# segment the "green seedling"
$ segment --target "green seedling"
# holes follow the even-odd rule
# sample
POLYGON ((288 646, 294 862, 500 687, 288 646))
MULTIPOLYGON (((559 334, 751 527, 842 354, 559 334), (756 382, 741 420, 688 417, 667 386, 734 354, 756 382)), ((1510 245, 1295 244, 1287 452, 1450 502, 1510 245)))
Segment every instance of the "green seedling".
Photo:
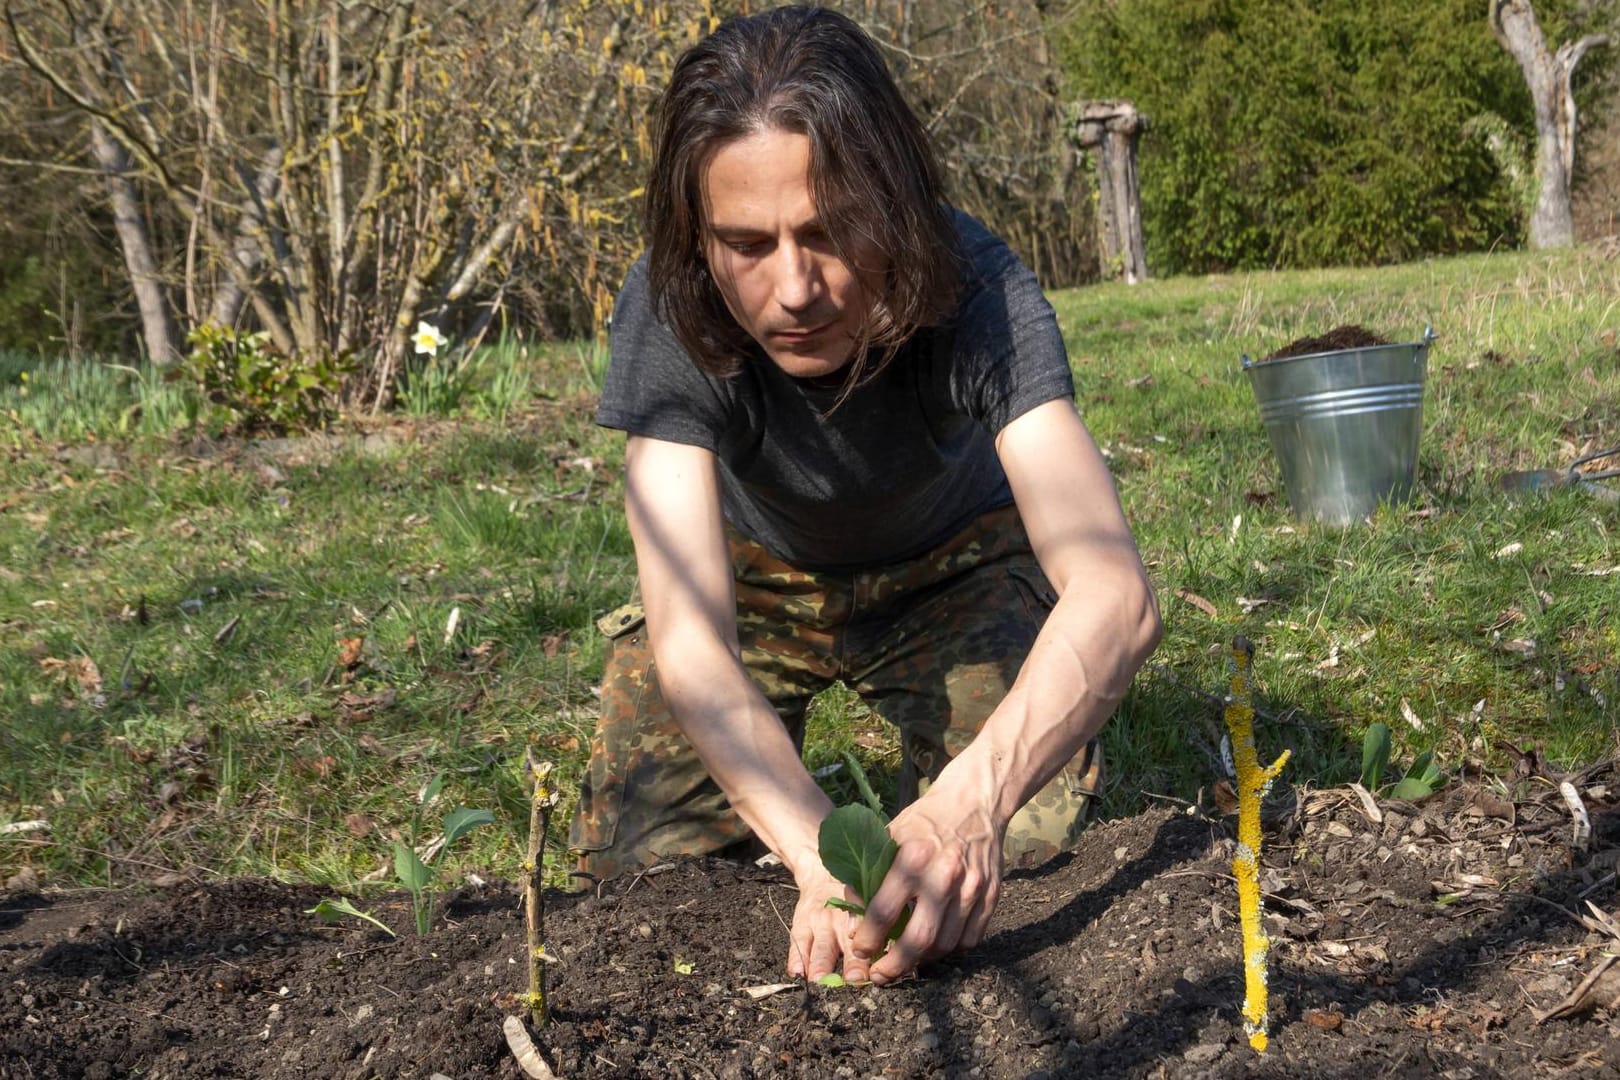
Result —
POLYGON ((437 774, 420 792, 410 826, 408 841, 393 841, 393 849, 396 878, 411 894, 416 927, 419 936, 425 936, 430 929, 434 898, 433 884, 439 859, 458 839, 477 827, 495 823, 494 815, 489 810, 461 808, 446 814, 442 820, 443 836, 424 859, 416 850, 424 812, 437 798, 443 787, 443 774, 437 774))
POLYGON ((1435 762, 1432 750, 1425 750, 1416 757, 1412 765, 1398 781, 1385 785, 1382 781, 1392 753, 1392 739, 1389 727, 1380 721, 1369 726, 1363 738, 1361 784, 1367 789, 1389 797, 1406 800, 1418 800, 1431 795, 1446 783, 1447 777, 1435 762))
POLYGON ((321 900, 315 907, 305 910, 305 914, 313 914, 325 923, 335 923, 345 917, 354 917, 370 923, 387 933, 391 937, 398 937, 393 929, 379 920, 372 913, 357 908, 343 898, 330 898, 321 900))
MULTIPOLYGON (((823 820, 818 833, 819 854, 828 871, 837 879, 854 889, 861 903, 853 903, 841 898, 829 898, 826 905, 863 916, 897 855, 898 847, 887 831, 888 819, 859 762, 847 751, 843 756, 864 802, 837 808, 823 820)), ((892 941, 902 933, 910 915, 909 907, 888 931, 887 940, 892 941)))

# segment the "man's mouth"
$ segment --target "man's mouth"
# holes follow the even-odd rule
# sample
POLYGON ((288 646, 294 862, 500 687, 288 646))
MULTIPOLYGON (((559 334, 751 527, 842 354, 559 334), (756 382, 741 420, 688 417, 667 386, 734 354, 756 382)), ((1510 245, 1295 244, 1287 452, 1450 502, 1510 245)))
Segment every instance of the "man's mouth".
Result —
POLYGON ((812 327, 801 329, 780 329, 772 331, 771 337, 785 344, 801 344, 816 339, 824 333, 833 325, 829 322, 812 327))

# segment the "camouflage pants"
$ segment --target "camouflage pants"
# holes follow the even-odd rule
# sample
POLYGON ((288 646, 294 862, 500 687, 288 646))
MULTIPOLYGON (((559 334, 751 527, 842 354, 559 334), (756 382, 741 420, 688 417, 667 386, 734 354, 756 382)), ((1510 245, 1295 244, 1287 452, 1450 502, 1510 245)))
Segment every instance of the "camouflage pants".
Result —
MULTIPOLYGON (((963 532, 925 555, 870 573, 830 574, 799 571, 738 534, 730 536, 743 664, 802 751, 805 715, 812 696, 840 679, 901 734, 900 804, 908 804, 969 743, 1012 684, 1056 596, 1037 564, 1014 508, 987 513, 963 532)), ((632 603, 607 615, 597 624, 608 635, 600 717, 569 841, 584 872, 604 880, 673 855, 723 853, 752 837, 708 773, 663 703, 639 605, 632 603)), ((1009 866, 1030 866, 1074 845, 1102 782, 1102 755, 1094 740, 1013 818, 1003 848, 1009 866)))

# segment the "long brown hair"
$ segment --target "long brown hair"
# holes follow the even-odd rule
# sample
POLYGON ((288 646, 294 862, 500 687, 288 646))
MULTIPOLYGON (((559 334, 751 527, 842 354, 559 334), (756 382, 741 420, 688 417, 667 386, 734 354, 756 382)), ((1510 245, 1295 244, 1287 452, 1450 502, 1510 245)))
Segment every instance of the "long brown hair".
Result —
POLYGON ((943 176, 927 133, 902 97, 875 43, 847 16, 814 6, 792 6, 729 20, 679 58, 660 105, 656 154, 646 191, 644 213, 649 245, 649 277, 656 310, 700 368, 717 376, 736 374, 753 340, 731 314, 703 258, 703 169, 724 144, 762 129, 804 134, 810 143, 809 184, 819 218, 836 252, 847 264, 856 245, 879 252, 887 269, 872 300, 872 314, 844 378, 846 390, 875 375, 918 328, 941 323, 951 314, 962 284, 962 267, 951 210, 944 199, 943 176))

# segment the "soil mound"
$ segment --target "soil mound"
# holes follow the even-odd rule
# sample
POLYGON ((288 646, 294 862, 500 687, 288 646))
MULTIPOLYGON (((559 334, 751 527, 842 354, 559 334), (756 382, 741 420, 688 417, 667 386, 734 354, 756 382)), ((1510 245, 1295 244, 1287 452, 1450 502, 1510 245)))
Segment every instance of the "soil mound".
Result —
POLYGON ((1351 324, 1337 327, 1320 336, 1299 338, 1262 358, 1263 362, 1341 350, 1372 347, 1391 344, 1389 340, 1361 326, 1351 324))
MULTIPOLYGON (((989 1077, 1529 1077, 1614 1074, 1620 1067, 1614 991, 1599 976, 1619 933, 1597 915, 1615 909, 1620 847, 1619 775, 1607 764, 1575 778, 1593 813, 1594 851, 1572 850, 1570 816, 1554 785, 1536 774, 1453 786, 1421 804, 1382 800, 1373 812, 1345 788, 1291 795, 1268 829, 1262 876, 1271 946, 1271 1050, 1258 1057, 1242 1035, 1243 970, 1231 863, 1235 819, 1168 809, 1093 827, 1075 852, 1007 880, 991 936, 978 949, 925 968, 919 977, 887 990, 780 985, 793 892, 781 874, 735 863, 688 861, 549 906, 554 1023, 536 1036, 559 1077, 989 1077)), ((407 936, 323 925, 304 913, 326 890, 249 881, 148 892, 0 896, 0 1078, 332 1078, 520 1077, 500 1030, 512 994, 524 988, 522 911, 517 891, 505 886, 464 890, 450 899, 430 937, 411 937, 408 896, 389 896, 370 906, 407 936)))

